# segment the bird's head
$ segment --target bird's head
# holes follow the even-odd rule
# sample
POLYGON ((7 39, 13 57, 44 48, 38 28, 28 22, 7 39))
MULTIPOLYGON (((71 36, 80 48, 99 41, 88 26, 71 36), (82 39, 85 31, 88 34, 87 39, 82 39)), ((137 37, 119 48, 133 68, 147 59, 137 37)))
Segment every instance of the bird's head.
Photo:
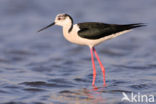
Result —
POLYGON ((39 32, 50 27, 54 25, 63 26, 73 25, 73 21, 70 15, 64 13, 62 14, 58 14, 56 17, 54 22, 43 28, 38 31, 39 32))
POLYGON ((55 19, 55 24, 60 26, 64 26, 72 23, 72 19, 70 15, 66 14, 58 14, 55 19))

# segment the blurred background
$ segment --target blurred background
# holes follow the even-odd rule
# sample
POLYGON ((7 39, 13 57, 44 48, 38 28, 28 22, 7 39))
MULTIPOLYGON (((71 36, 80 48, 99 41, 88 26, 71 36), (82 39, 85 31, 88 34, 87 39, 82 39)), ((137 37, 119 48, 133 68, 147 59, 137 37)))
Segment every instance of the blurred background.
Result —
POLYGON ((156 28, 155 24, 156 14, 156 0, 76 0, 4 0, 0 0, 0 74, 0 104, 126 104, 121 102, 122 92, 130 93, 130 92, 146 94, 152 94, 156 95, 156 46, 155 48, 156 40, 156 28), (37 33, 38 30, 52 22, 58 13, 68 13, 73 17, 74 23, 85 22, 101 22, 117 24, 140 23, 147 23, 146 27, 135 29, 131 32, 108 41, 96 47, 103 63, 106 69, 106 73, 107 87, 103 88, 102 85, 102 75, 98 64, 96 61, 97 75, 96 85, 98 89, 93 89, 91 85, 92 79, 92 67, 90 59, 90 53, 88 47, 80 46, 73 44, 71 44, 64 39, 62 33, 62 28, 57 26, 52 27, 42 32, 37 33))

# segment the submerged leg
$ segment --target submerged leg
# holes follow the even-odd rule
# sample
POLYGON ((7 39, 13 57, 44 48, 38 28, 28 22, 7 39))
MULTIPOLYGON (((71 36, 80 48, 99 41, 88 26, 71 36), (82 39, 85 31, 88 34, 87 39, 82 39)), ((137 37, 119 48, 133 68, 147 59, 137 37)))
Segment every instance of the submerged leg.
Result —
POLYGON ((90 48, 91 56, 92 63, 93 71, 93 79, 92 84, 94 87, 95 83, 96 75, 96 70, 94 61, 93 48, 90 48))
POLYGON ((105 75, 105 69, 101 61, 100 60, 100 59, 94 47, 93 50, 98 61, 100 65, 101 69, 103 73, 103 80, 104 86, 106 86, 105 75))

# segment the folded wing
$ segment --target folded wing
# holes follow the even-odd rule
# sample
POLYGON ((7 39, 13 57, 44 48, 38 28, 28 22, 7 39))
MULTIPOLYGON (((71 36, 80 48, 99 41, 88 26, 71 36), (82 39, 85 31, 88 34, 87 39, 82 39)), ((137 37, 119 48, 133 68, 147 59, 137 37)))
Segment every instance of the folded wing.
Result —
POLYGON ((128 30, 139 27, 143 26, 145 25, 141 23, 131 24, 122 25, 112 24, 99 23, 93 22, 88 22, 84 23, 79 23, 78 25, 80 29, 78 32, 78 35, 83 38, 92 39, 97 39, 102 38, 106 36, 107 36, 120 32, 127 30, 128 30))

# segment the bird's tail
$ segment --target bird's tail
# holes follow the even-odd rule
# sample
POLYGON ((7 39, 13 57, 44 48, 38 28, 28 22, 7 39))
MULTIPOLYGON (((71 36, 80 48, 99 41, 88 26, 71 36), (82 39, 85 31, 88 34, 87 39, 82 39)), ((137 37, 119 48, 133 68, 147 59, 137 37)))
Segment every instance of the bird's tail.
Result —
POLYGON ((136 24, 132 24, 120 25, 119 28, 126 30, 127 30, 140 27, 147 26, 143 23, 134 23, 136 24))
POLYGON ((132 28, 134 28, 146 26, 146 24, 144 23, 137 23, 133 24, 129 24, 128 26, 132 28))

